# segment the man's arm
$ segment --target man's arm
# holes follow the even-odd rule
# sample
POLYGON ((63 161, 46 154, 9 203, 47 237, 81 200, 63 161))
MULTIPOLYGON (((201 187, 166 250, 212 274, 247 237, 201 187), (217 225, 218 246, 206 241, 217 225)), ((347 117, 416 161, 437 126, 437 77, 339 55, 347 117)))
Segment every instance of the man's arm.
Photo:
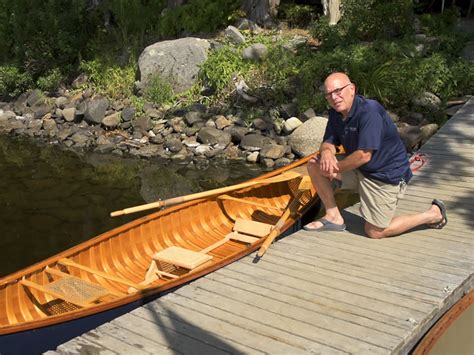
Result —
POLYGON ((338 162, 338 172, 340 173, 352 170, 358 168, 363 165, 367 163, 371 160, 372 154, 372 150, 357 150, 352 153, 342 160, 338 162))

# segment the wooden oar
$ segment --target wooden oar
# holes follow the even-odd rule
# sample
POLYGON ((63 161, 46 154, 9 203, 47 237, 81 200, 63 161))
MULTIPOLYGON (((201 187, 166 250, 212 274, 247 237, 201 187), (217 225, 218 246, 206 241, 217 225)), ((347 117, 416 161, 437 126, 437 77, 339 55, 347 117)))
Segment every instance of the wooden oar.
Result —
POLYGON ((262 257, 277 236, 280 235, 282 228, 289 217, 298 210, 298 207, 301 202, 301 197, 307 190, 311 189, 312 185, 309 176, 304 176, 293 199, 290 203, 285 211, 266 238, 259 250, 257 254, 258 257, 262 257))
POLYGON ((112 217, 124 215, 155 208, 168 207, 173 205, 190 201, 197 199, 203 198, 225 193, 252 186, 281 182, 290 180, 301 176, 300 174, 292 171, 288 171, 281 174, 266 179, 251 181, 239 184, 197 193, 184 196, 172 198, 165 200, 137 206, 115 211, 110 214, 112 217))

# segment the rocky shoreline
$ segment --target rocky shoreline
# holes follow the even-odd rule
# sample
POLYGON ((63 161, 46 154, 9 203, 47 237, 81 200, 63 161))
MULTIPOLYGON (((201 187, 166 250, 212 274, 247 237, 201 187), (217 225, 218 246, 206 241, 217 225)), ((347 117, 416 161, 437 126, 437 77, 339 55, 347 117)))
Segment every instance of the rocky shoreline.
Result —
MULTIPOLYGON (((246 122, 239 114, 225 113, 222 108, 195 104, 185 109, 165 111, 152 104, 145 104, 144 114, 137 115, 135 109, 128 100, 112 101, 85 91, 70 95, 67 91, 56 97, 47 97, 37 89, 20 96, 15 102, 0 103, 0 134, 32 137, 41 141, 82 152, 93 151, 101 153, 150 159, 157 158, 186 163, 212 159, 244 160, 248 162, 263 164, 266 168, 281 167, 312 152, 319 147, 327 120, 324 115, 316 115, 312 109, 298 115, 296 105, 288 104, 266 113, 250 122, 246 122)), ((413 114, 403 119, 391 113, 408 151, 423 143, 439 129, 437 124, 426 124, 427 120, 421 114, 413 114)), ((467 97, 451 102, 446 114, 451 115, 467 101, 467 97)), ((434 102, 432 96, 418 105, 434 102)))

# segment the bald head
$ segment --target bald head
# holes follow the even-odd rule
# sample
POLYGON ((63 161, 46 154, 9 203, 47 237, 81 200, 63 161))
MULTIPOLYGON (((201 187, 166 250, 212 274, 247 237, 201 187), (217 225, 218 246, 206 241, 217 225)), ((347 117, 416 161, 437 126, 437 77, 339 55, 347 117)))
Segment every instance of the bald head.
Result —
POLYGON ((328 84, 332 84, 336 83, 342 86, 347 85, 345 84, 350 84, 351 82, 349 78, 345 73, 340 72, 336 72, 329 75, 324 82, 325 88, 327 88, 328 84))
POLYGON ((337 72, 329 75, 326 79, 324 83, 325 96, 328 102, 333 109, 338 112, 342 114, 344 118, 348 115, 352 106, 354 100, 355 94, 355 85, 351 83, 349 77, 345 73, 337 72))

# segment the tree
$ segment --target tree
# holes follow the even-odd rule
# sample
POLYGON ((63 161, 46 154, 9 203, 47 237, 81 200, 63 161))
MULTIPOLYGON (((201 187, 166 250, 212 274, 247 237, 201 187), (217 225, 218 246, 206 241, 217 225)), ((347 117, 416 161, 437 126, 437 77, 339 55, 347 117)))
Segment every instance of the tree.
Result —
POLYGON ((329 24, 331 25, 335 25, 340 20, 341 14, 340 8, 341 2, 341 0, 322 0, 323 7, 324 11, 324 15, 328 16, 329 18, 329 24))
POLYGON ((276 16, 278 12, 278 7, 280 3, 280 0, 244 0, 242 5, 242 9, 246 12, 247 18, 261 25, 265 26, 269 26, 273 24, 273 20, 276 16))

